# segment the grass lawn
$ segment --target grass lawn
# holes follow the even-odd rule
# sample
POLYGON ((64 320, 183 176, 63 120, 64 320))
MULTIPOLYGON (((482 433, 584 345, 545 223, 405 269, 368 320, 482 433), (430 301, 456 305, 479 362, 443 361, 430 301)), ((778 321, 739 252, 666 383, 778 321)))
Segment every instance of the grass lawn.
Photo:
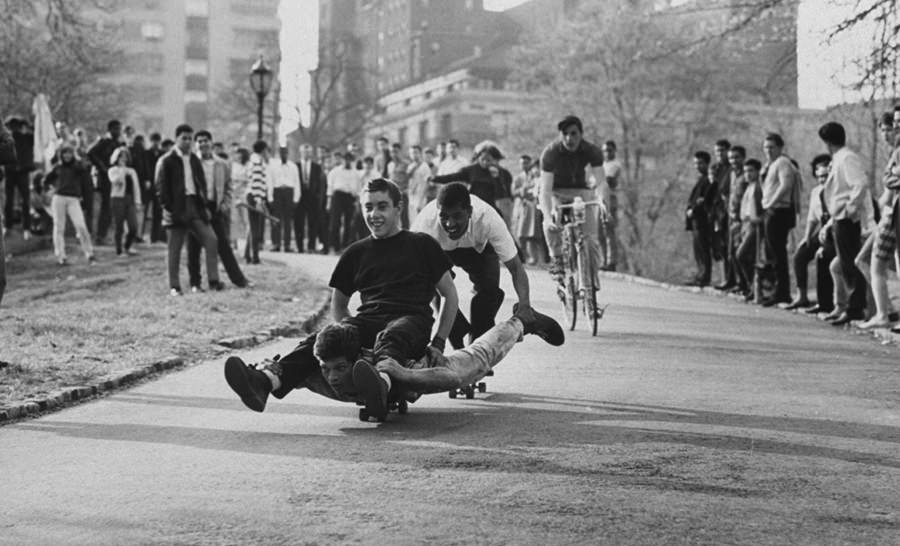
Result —
MULTIPOLYGON (((223 270, 221 277, 228 287, 225 291, 169 297, 164 245, 139 246, 140 256, 117 259, 109 246, 98 248, 98 265, 88 267, 77 246, 69 246, 69 267, 57 266, 51 252, 46 251, 15 257, 8 262, 9 284, 0 309, 0 361, 7 364, 0 369, 0 408, 70 386, 89 384, 99 377, 153 363, 167 356, 179 356, 192 361, 223 354, 227 350, 213 343, 221 338, 249 333, 303 319, 322 299, 327 280, 311 278, 302 272, 274 262, 242 267, 254 286, 243 290, 229 284, 223 270)), ((182 259, 182 286, 187 288, 187 271, 182 259)))

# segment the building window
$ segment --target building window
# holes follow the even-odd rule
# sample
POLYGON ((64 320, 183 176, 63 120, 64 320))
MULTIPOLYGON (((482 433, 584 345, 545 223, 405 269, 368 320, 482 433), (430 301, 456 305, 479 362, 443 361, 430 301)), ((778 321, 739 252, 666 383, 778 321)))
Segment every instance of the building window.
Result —
MULTIPOLYGON (((231 12, 242 15, 248 15, 260 17, 273 17, 277 16, 278 4, 278 0, 231 0, 231 12)), ((328 7, 326 2, 322 12, 322 17, 327 18, 326 10, 328 7)), ((324 4, 320 2, 320 5, 324 4)))
POLYGON ((163 39, 164 35, 164 27, 162 23, 158 22, 144 22, 141 26, 141 35, 144 40, 149 41, 159 41, 163 39))
POLYGON ((208 85, 208 78, 204 75, 187 75, 185 79, 185 86, 186 90, 191 91, 207 91, 208 85))

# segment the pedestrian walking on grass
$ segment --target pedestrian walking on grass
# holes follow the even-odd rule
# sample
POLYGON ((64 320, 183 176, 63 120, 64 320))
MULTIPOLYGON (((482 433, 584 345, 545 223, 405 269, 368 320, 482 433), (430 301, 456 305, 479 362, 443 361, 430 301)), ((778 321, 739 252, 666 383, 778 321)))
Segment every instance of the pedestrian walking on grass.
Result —
MULTIPOLYGON (((84 254, 90 263, 94 262, 93 250, 90 233, 87 227, 81 204, 85 196, 85 188, 91 188, 90 174, 86 167, 76 160, 74 148, 65 144, 59 151, 60 162, 50 172, 45 179, 45 187, 55 189, 50 201, 53 220, 53 236, 54 254, 59 265, 67 265, 65 239, 66 218, 71 220, 84 254)), ((93 197, 88 193, 87 198, 93 197)))

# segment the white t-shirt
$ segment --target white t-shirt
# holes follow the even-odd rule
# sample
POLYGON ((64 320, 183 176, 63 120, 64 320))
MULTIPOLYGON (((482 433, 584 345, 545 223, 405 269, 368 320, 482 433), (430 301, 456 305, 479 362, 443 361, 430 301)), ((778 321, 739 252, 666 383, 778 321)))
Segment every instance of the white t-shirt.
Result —
POLYGON ((438 241, 444 251, 450 251, 459 248, 474 248, 477 252, 482 253, 489 242, 502 262, 506 262, 517 256, 518 252, 512 236, 503 218, 495 209, 479 198, 473 195, 470 196, 473 211, 467 231, 457 240, 451 240, 440 224, 439 212, 436 200, 430 202, 420 211, 409 231, 425 233, 431 236, 438 241))
POLYGON ((613 178, 616 182, 614 183, 616 187, 621 183, 621 173, 623 168, 621 162, 617 159, 610 160, 604 160, 603 165, 604 176, 607 178, 613 178))
POLYGON ((470 164, 458 156, 454 159, 448 155, 444 160, 440 162, 437 173, 439 175, 453 174, 470 164))

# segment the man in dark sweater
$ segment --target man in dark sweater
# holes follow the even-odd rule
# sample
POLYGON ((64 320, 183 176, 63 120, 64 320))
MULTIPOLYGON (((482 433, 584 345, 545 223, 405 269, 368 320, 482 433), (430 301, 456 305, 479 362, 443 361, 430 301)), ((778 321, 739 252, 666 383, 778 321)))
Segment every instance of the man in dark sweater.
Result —
POLYGON ((96 190, 99 194, 100 200, 100 206, 97 215, 97 224, 95 234, 96 244, 105 244, 107 233, 112 222, 111 209, 111 186, 108 175, 111 157, 116 148, 122 145, 121 124, 118 120, 110 120, 107 125, 108 133, 99 139, 89 148, 87 153, 89 159, 97 171, 97 186, 96 190))
POLYGON ((698 173, 697 180, 691 192, 685 212, 686 222, 686 229, 693 232, 693 244, 695 259, 698 269, 698 274, 687 285, 696 286, 706 286, 710 283, 712 259, 712 217, 717 195, 717 186, 710 181, 708 173, 711 158, 709 152, 699 151, 694 154, 694 166, 698 173))
POLYGON ((4 227, 9 230, 15 222, 14 212, 16 203, 15 199, 17 191, 21 200, 21 218, 24 238, 28 238, 30 234, 30 175, 34 168, 34 157, 33 153, 34 139, 32 134, 28 132, 27 121, 14 117, 8 119, 6 124, 11 132, 15 147, 17 160, 14 165, 9 165, 6 170, 7 180, 6 179, 4 212, 5 220, 4 227))

